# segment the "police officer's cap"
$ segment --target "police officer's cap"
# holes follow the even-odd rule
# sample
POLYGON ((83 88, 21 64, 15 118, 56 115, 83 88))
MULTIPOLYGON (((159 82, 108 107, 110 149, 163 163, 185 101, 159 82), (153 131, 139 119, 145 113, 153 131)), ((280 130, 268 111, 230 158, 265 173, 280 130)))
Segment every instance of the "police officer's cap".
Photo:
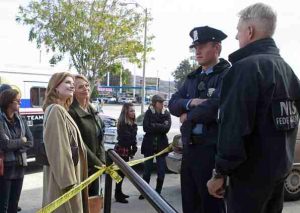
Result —
POLYGON ((152 98, 152 103, 155 104, 157 102, 163 102, 166 100, 164 98, 159 95, 154 95, 152 98))
POLYGON ((219 30, 208 26, 205 26, 201 27, 197 27, 191 30, 190 34, 189 34, 193 41, 192 45, 190 45, 190 48, 194 48, 196 44, 204 43, 212 41, 216 42, 220 42, 226 38, 227 36, 226 34, 219 30))

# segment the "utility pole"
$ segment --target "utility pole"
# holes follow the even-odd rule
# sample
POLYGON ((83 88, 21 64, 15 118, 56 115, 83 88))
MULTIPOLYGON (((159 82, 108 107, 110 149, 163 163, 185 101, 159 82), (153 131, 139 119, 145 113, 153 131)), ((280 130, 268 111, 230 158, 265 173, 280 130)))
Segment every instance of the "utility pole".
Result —
POLYGON ((147 49, 146 51, 147 47, 147 21, 148 15, 147 8, 144 9, 145 14, 144 29, 144 46, 143 63, 143 79, 142 96, 141 113, 142 115, 144 112, 145 97, 146 83, 146 79, 145 75, 146 67, 146 57, 147 49))

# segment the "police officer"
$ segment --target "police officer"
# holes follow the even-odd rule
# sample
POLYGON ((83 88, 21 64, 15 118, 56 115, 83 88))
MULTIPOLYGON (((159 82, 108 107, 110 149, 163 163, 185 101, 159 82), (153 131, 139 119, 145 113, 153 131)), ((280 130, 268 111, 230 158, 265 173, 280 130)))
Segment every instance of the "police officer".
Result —
POLYGON ((187 76, 183 86, 174 94, 169 102, 169 109, 172 114, 180 118, 182 124, 181 129, 183 145, 183 157, 181 171, 181 184, 183 212, 188 213, 194 213, 198 212, 215 213, 223 212, 224 208, 224 204, 223 199, 215 198, 208 194, 206 183, 210 179, 215 162, 214 158, 216 146, 218 127, 216 122, 218 105, 218 100, 222 79, 227 71, 231 66, 226 60, 219 58, 221 50, 221 41, 227 37, 222 31, 206 26, 193 28, 190 35, 194 42, 190 47, 195 49, 197 61, 201 66, 187 76))
POLYGON ((224 176, 229 175, 230 181, 227 195, 228 213, 273 213, 281 212, 283 208, 284 181, 290 170, 293 162, 294 150, 298 126, 300 105, 300 87, 299 80, 290 67, 279 54, 279 50, 272 38, 276 25, 276 14, 270 6, 260 3, 249 6, 239 13, 240 17, 237 28, 238 32, 236 37, 239 41, 240 48, 228 57, 233 66, 224 78, 220 100, 218 150, 216 157, 216 166, 212 178, 207 184, 210 193, 216 197, 222 197, 221 193, 224 182, 224 176))

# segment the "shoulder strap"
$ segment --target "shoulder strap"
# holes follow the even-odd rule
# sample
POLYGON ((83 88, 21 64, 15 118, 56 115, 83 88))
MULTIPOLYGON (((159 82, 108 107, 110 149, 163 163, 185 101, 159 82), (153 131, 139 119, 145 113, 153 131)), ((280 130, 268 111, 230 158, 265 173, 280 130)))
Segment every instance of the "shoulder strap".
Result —
POLYGON ((44 122, 43 126, 45 126, 46 123, 50 113, 54 105, 55 104, 52 104, 48 107, 50 107, 47 114, 44 114, 45 118, 44 116, 44 122))

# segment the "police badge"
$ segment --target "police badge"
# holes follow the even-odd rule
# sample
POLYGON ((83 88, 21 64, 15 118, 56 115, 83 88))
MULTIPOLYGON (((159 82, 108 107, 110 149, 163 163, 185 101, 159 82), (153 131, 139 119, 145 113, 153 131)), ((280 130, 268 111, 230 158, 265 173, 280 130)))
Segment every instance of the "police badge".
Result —
POLYGON ((215 88, 209 88, 208 91, 207 96, 210 97, 211 97, 213 93, 215 90, 215 88))

